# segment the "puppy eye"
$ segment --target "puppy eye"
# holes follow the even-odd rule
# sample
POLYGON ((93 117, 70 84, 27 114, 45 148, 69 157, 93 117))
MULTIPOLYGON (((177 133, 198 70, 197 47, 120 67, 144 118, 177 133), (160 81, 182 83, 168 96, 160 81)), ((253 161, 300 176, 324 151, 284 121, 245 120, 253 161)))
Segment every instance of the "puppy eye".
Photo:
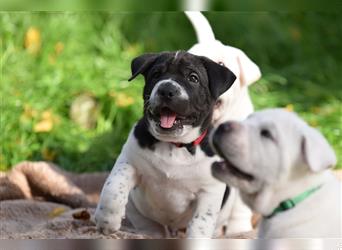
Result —
POLYGON ((273 137, 270 131, 266 129, 262 129, 260 132, 260 135, 265 138, 269 139, 273 139, 273 137))
POLYGON ((188 80, 192 82, 197 83, 199 82, 199 78, 197 74, 195 73, 191 73, 188 78, 188 80))
POLYGON ((218 64, 222 66, 226 66, 225 65, 223 62, 219 61, 218 64))

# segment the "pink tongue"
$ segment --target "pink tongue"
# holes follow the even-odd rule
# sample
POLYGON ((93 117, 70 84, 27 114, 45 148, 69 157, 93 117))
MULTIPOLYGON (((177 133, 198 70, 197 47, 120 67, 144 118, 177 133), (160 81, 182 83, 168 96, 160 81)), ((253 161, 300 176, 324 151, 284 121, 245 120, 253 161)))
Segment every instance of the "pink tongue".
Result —
POLYGON ((160 126, 163 128, 171 128, 173 126, 174 122, 176 119, 176 113, 164 113, 166 114, 161 114, 160 121, 160 126))

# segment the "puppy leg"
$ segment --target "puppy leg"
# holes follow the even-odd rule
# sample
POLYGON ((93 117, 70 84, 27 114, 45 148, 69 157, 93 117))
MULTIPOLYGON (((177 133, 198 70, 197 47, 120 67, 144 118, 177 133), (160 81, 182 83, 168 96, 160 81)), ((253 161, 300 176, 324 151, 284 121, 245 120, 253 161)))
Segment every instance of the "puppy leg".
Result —
POLYGON ((221 204, 224 190, 224 186, 221 193, 216 190, 216 193, 202 193, 198 198, 198 202, 195 210, 194 215, 189 224, 187 228, 187 238, 209 238, 213 237, 221 204))
POLYGON ((95 218, 97 229, 105 234, 109 234, 119 230, 121 225, 121 221, 125 214, 125 210, 130 190, 135 186, 137 182, 136 178, 136 171, 133 166, 129 165, 126 161, 122 161, 119 157, 111 173, 107 179, 102 190, 100 200, 95 212, 95 218))
POLYGON ((252 226, 252 211, 245 205, 241 199, 240 194, 238 190, 236 190, 235 200, 233 201, 233 205, 231 215, 228 221, 226 233, 225 232, 226 235, 250 231, 253 229, 252 226))

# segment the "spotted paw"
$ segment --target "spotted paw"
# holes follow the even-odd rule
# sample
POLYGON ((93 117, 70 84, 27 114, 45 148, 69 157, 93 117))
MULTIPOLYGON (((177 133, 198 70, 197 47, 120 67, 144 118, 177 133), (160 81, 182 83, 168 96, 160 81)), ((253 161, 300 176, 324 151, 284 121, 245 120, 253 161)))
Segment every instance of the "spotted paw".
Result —
POLYGON ((112 234, 120 229, 121 225, 122 218, 121 214, 116 211, 100 206, 98 206, 95 212, 95 221, 97 230, 102 233, 106 235, 112 234))

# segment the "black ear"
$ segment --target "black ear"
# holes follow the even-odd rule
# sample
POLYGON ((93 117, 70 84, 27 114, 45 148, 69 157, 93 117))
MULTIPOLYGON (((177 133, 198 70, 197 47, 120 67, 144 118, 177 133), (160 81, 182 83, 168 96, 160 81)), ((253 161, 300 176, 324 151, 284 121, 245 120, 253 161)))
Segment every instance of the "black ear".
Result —
POLYGON ((127 80, 130 81, 132 80, 141 73, 142 74, 146 73, 153 64, 159 55, 158 53, 149 53, 136 57, 136 58, 132 60, 131 67, 132 76, 127 80))
POLYGON ((214 99, 216 99, 222 94, 230 88, 236 79, 236 77, 233 72, 232 72, 227 68, 205 57, 201 57, 203 63, 205 68, 206 68, 209 82, 209 88, 214 99))

